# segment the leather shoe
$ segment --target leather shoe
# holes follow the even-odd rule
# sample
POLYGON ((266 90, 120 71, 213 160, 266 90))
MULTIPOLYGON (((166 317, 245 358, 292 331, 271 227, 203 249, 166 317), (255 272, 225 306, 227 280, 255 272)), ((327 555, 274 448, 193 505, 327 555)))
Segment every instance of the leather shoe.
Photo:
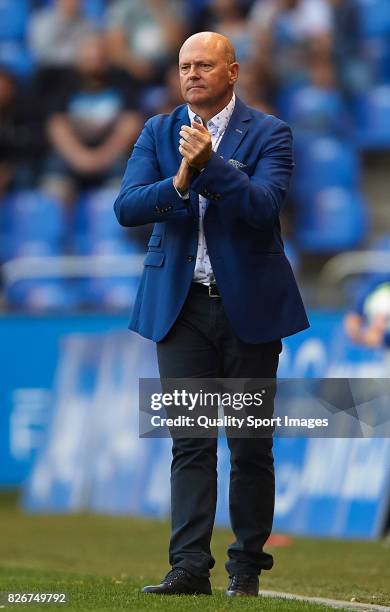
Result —
POLYGON ((259 579, 258 575, 254 574, 238 574, 236 575, 229 576, 230 580, 228 587, 226 591, 226 595, 230 597, 241 596, 258 596, 259 588, 259 579))
POLYGON ((201 594, 210 595, 212 594, 210 582, 208 578, 199 577, 192 574, 183 568, 179 567, 171 569, 160 584, 142 587, 142 592, 146 593, 164 595, 169 595, 186 594, 197 595, 201 594))

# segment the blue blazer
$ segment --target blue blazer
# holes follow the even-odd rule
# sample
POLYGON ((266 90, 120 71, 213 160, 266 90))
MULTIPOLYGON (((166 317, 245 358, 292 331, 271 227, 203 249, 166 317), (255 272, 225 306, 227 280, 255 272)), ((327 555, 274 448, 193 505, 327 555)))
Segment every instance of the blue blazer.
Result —
POLYGON ((247 106, 236 97, 235 108, 217 152, 213 153, 205 169, 192 180, 189 200, 181 199, 173 186, 173 180, 182 159, 178 150, 180 126, 189 123, 187 105, 178 106, 170 115, 157 115, 147 121, 130 157, 114 207, 118 221, 123 226, 132 227, 154 222, 154 226, 149 242, 142 276, 129 327, 143 336, 157 342, 163 339, 176 321, 190 289, 196 260, 198 236, 199 194, 208 199, 204 220, 204 228, 210 260, 226 313, 236 334, 247 343, 267 342, 293 334, 309 326, 302 300, 290 265, 284 253, 279 217, 280 210, 287 193, 293 166, 291 130, 283 121, 247 106))

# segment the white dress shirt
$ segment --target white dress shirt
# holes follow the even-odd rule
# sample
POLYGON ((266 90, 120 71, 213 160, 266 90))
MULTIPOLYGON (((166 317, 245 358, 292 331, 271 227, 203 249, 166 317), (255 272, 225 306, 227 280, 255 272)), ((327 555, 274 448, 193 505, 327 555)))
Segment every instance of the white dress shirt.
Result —
MULTIPOLYGON (((207 285, 215 281, 215 279, 208 254, 203 224, 204 216, 208 200, 199 194, 199 218, 198 241, 196 261, 193 278, 193 282, 199 282, 207 285)), ((211 136, 213 151, 217 151, 218 147, 227 127, 234 109, 235 103, 235 96, 234 92, 232 98, 226 107, 224 108, 207 122, 207 128, 211 136)), ((203 123, 201 119, 188 107, 188 114, 191 123, 194 120, 203 123)))

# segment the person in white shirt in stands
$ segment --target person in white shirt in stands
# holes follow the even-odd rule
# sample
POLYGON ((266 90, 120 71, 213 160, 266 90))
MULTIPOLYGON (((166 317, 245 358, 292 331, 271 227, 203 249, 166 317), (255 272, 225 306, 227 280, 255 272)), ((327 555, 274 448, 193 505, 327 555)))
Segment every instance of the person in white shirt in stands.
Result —
POLYGON ((258 53, 264 63, 268 64, 272 69, 281 85, 288 85, 291 79, 304 81, 309 79, 309 60, 314 55, 329 56, 331 49, 331 37, 332 17, 331 8, 325 0, 256 0, 250 14, 250 19, 257 30, 258 44, 258 53))

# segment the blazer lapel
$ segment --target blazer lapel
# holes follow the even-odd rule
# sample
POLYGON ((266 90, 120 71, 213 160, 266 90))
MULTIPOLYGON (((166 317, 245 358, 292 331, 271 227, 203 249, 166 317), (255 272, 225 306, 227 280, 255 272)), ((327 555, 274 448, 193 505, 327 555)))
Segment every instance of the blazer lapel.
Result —
POLYGON ((232 158, 232 157, 248 130, 249 124, 251 117, 245 104, 237 97, 236 98, 235 107, 227 128, 218 148, 217 153, 220 157, 227 161, 232 158))
MULTIPOLYGON (((248 130, 250 120, 251 116, 246 105, 236 96, 235 107, 228 125, 219 145, 216 155, 219 155, 223 160, 227 161, 232 158, 232 157, 248 130)), ((206 206, 205 214, 209 207, 209 200, 206 206)))

